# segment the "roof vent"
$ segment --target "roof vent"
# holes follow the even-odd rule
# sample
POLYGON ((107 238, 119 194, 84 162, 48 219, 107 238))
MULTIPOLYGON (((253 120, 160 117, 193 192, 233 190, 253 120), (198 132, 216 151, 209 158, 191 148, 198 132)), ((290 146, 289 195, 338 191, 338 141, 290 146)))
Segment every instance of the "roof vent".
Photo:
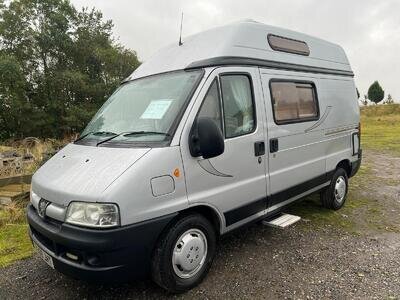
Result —
POLYGON ((296 54, 302 55, 309 56, 310 52, 309 48, 306 42, 288 38, 272 34, 268 34, 268 42, 270 46, 273 50, 278 51, 296 54))

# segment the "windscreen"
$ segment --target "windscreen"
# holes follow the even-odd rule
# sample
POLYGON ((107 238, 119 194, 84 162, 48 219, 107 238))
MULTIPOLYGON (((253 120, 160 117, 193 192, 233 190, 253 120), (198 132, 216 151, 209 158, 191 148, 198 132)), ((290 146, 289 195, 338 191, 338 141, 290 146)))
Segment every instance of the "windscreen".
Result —
POLYGON ((107 101, 93 118, 81 135, 82 139, 98 140, 99 142, 107 140, 107 143, 140 142, 151 142, 164 141, 170 139, 173 132, 173 126, 177 123, 182 111, 186 106, 188 98, 195 87, 201 76, 202 70, 188 72, 184 71, 166 73, 132 81, 121 86, 107 101))

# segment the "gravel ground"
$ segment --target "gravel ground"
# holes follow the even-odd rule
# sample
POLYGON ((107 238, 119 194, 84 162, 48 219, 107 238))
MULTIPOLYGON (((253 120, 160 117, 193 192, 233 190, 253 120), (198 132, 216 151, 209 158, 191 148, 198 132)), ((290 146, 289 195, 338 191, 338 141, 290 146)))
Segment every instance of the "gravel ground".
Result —
POLYGON ((200 286, 185 294, 177 296, 167 294, 150 281, 144 281, 118 285, 100 285, 90 284, 68 278, 50 269, 37 257, 18 262, 7 268, 0 269, 0 299, 62 299, 124 298, 128 299, 143 298, 150 299, 175 298, 215 299, 220 298, 308 299, 400 299, 400 228, 398 224, 400 208, 400 180, 399 176, 400 159, 386 155, 366 153, 365 162, 370 168, 369 180, 356 182, 361 195, 367 194, 374 201, 379 198, 379 209, 384 217, 396 219, 395 227, 389 220, 383 221, 380 227, 365 226, 365 222, 358 221, 370 218, 365 209, 345 217, 351 218, 358 227, 350 230, 327 224, 315 224, 306 218, 290 228, 282 230, 267 227, 257 224, 224 237, 221 241, 215 262, 209 274, 200 286), (382 198, 382 190, 388 191, 382 198), (389 230, 385 222, 392 224, 389 230))

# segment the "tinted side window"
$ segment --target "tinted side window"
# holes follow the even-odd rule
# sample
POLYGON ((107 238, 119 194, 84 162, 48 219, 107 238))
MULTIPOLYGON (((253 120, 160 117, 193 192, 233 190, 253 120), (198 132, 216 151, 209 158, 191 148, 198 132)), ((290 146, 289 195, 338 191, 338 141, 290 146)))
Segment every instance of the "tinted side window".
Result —
POLYGON ((318 107, 314 85, 307 83, 285 82, 271 82, 271 91, 274 114, 275 122, 278 124, 297 122, 310 120, 314 120, 318 118, 318 107))
POLYGON ((217 80, 214 80, 214 81, 210 87, 203 101, 202 105, 198 114, 198 117, 207 117, 213 119, 221 130, 222 133, 222 129, 221 111, 220 100, 217 81, 217 80))
POLYGON ((308 45, 305 42, 291 39, 274 35, 270 34, 269 36, 268 34, 268 41, 270 45, 273 50, 303 55, 309 56, 310 52, 308 45))
POLYGON ((252 132, 255 127, 255 123, 254 106, 252 96, 251 85, 249 77, 245 75, 223 75, 221 78, 221 84, 224 113, 225 137, 228 138, 239 136, 252 132))

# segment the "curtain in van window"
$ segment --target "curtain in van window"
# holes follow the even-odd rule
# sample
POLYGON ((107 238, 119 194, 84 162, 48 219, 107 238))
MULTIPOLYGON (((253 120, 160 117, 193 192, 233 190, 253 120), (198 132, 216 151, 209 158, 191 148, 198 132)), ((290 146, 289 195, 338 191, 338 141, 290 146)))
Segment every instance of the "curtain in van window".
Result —
POLYGON ((224 107, 224 111, 226 128, 226 136, 229 137, 237 136, 249 132, 253 129, 254 125, 253 107, 250 82, 248 77, 244 75, 222 75, 221 80, 224 107))
POLYGON ((285 82, 274 82, 271 84, 274 103, 275 116, 277 120, 293 120, 299 118, 298 98, 298 94, 295 83, 285 82))
POLYGON ((313 90, 311 85, 307 84, 298 84, 297 87, 299 99, 299 116, 300 118, 304 118, 313 117, 317 115, 317 109, 314 95, 313 90))
POLYGON ((273 106, 276 122, 282 122, 289 121, 294 122, 302 120, 311 120, 318 116, 318 111, 315 93, 314 86, 309 83, 288 82, 284 81, 285 82, 272 82, 271 86, 273 106))
POLYGON ((243 125, 247 124, 252 118, 251 96, 247 77, 243 76, 234 76, 230 78, 229 84, 231 88, 232 94, 235 101, 239 108, 243 113, 243 125))

